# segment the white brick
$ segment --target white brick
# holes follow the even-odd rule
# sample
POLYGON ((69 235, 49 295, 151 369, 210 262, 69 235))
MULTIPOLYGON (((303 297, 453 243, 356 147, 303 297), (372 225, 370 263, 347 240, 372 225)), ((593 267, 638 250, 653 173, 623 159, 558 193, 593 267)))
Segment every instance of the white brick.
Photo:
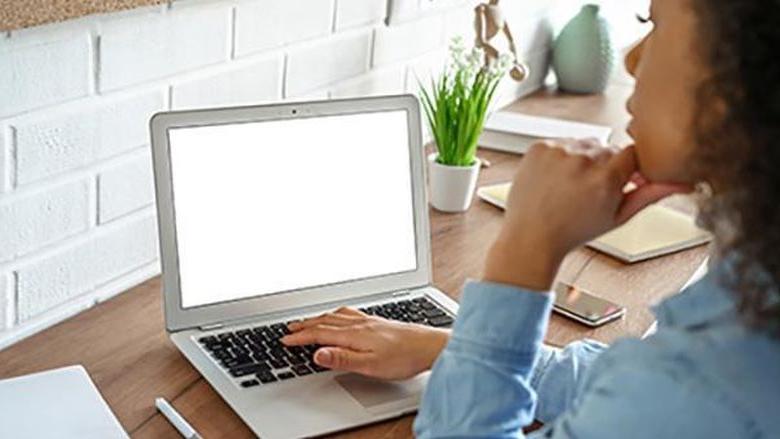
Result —
POLYGON ((11 164, 10 161, 11 157, 10 144, 10 137, 9 139, 10 130, 8 130, 0 123, 0 195, 10 189, 11 164))
POLYGON ((292 96, 288 96, 284 98, 284 101, 291 102, 316 101, 329 99, 330 95, 329 90, 325 88, 317 90, 310 91, 303 94, 292 96))
POLYGON ((172 87, 172 104, 174 109, 187 109, 192 108, 256 104, 274 101, 281 99, 283 58, 279 56, 260 60, 254 60, 250 63, 233 63, 228 67, 208 76, 175 83, 172 87))
MULTIPOLYGON (((445 40, 449 41, 453 36, 458 35, 463 37, 467 44, 471 44, 475 37, 475 15, 474 6, 467 4, 467 5, 455 8, 445 13, 445 40)), ((504 38, 503 33, 496 38, 504 38)))
POLYGON ((90 37, 86 32, 79 35, 66 37, 61 40, 44 41, 39 44, 21 46, 8 44, 0 46, 0 117, 6 116, 84 96, 89 93, 90 69, 90 37))
POLYGON ((238 4, 236 12, 236 55, 242 56, 252 52, 327 35, 331 32, 333 0, 264 0, 238 4))
POLYGON ((387 69, 370 73, 338 84, 332 88, 330 95, 333 98, 340 98, 381 95, 398 94, 404 93, 405 69, 402 67, 394 67, 396 68, 387 69))
POLYGON ((136 97, 95 101, 71 111, 63 111, 51 116, 44 114, 15 122, 17 144, 16 153, 17 167, 16 174, 17 184, 25 184, 55 174, 87 165, 97 160, 112 156, 149 142, 148 121, 153 113, 163 108, 163 97, 161 92, 149 92, 136 97))
POLYGON ((152 164, 150 153, 147 149, 142 154, 137 155, 122 163, 115 165, 99 174, 98 179, 98 220, 100 224, 110 221, 131 212, 152 204, 154 200, 152 164))
POLYGON ((420 12, 420 7, 419 0, 389 0, 388 15, 388 24, 393 25, 397 25, 397 24, 415 17, 419 16, 420 12))
POLYGON ((104 26, 100 36, 100 57, 99 85, 101 90, 111 90, 145 81, 168 76, 173 74, 226 60, 229 55, 229 28, 230 8, 210 6, 171 11, 168 13, 150 13, 142 16, 109 22, 104 26))
POLYGON ((7 274, 0 274, 0 330, 8 328, 13 323, 6 318, 13 314, 10 308, 14 305, 10 296, 12 292, 11 280, 12 276, 7 274))
POLYGON ((406 83, 406 90, 408 93, 419 94, 421 82, 426 88, 430 88, 432 79, 438 80, 448 61, 448 51, 443 48, 427 53, 409 62, 406 83))
POLYGON ((28 195, 20 196, 9 196, 0 203, 0 217, 2 221, 0 232, 0 262, 7 261, 87 229, 88 225, 88 185, 86 181, 77 181, 53 188, 47 188, 28 195))
POLYGON ((336 7, 336 30, 340 30, 351 27, 373 23, 380 21, 384 18, 387 12, 387 0, 337 0, 336 7))
POLYGON ((49 309, 87 292, 97 289, 102 285, 124 274, 153 261, 157 258, 157 245, 155 221, 153 217, 145 217, 139 220, 98 232, 100 235, 80 244, 67 248, 52 256, 39 262, 18 269, 18 321, 23 322, 49 309))
MULTIPOLYGON (((521 57, 529 53, 550 50, 553 44, 554 32, 551 23, 546 19, 545 14, 522 18, 519 18, 513 21, 512 33, 514 37, 518 55, 521 57)), ((496 48, 503 51, 508 45, 496 48)))
POLYGON ((300 95, 330 83, 356 76, 367 71, 369 62, 371 35, 369 31, 360 31, 334 37, 288 53, 286 87, 285 95, 300 95))
POLYGON ((376 30, 373 59, 373 65, 376 66, 388 64, 411 58, 441 46, 444 42, 443 38, 444 32, 444 18, 440 14, 430 17, 393 26, 385 26, 376 30))

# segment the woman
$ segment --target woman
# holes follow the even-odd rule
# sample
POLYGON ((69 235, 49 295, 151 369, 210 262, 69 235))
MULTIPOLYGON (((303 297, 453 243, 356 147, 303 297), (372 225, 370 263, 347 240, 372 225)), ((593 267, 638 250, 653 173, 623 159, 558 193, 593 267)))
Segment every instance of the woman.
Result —
POLYGON ((780 65, 776 52, 780 46, 780 3, 694 0, 654 0, 650 13, 655 28, 628 56, 625 64, 638 81, 628 107, 634 117, 629 129, 636 145, 615 153, 583 143, 568 151, 550 144, 535 145, 522 162, 516 175, 503 229, 489 252, 482 280, 466 284, 453 334, 364 316, 354 310, 343 310, 299 324, 285 342, 293 344, 316 342, 327 346, 317 352, 314 360, 325 366, 388 378, 410 377, 435 363, 414 429, 420 437, 519 437, 534 418, 546 423, 535 435, 546 437, 630 438, 639 437, 780 437, 780 300, 780 199, 780 148, 774 146, 780 136, 780 65), (541 344, 551 307, 550 286, 565 253, 621 223, 648 204, 705 181, 712 192, 702 203, 702 219, 716 235, 717 250, 707 278, 655 308, 660 330, 651 339, 621 341, 608 348, 595 343, 574 343, 559 353, 546 350, 541 344), (622 190, 627 181, 639 182, 639 188, 625 195, 622 190))

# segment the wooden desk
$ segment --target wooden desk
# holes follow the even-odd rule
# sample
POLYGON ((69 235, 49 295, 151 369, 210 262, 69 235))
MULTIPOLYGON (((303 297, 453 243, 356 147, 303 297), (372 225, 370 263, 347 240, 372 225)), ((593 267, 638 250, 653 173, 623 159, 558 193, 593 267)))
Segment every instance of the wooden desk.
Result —
MULTIPOLYGON (((134 438, 178 437, 176 431, 154 410, 153 401, 156 396, 165 396, 207 439, 252 437, 252 433, 169 342, 164 330, 159 278, 154 278, 131 290, 0 352, 0 379, 77 363, 85 366, 124 427, 134 438)), ((547 341, 558 346, 586 336, 609 343, 619 336, 640 336, 652 322, 647 305, 677 291, 705 258, 707 249, 701 247, 662 258, 629 266, 587 249, 578 249, 568 256, 559 275, 560 279, 574 283, 627 306, 626 319, 592 330, 556 315, 551 320, 547 341)), ((499 229, 502 212, 477 200, 466 214, 449 215, 431 211, 434 284, 457 299, 464 279, 479 276, 486 250, 499 229)), ((612 86, 606 96, 566 96, 544 91, 512 105, 514 110, 608 124, 615 127, 619 144, 626 140, 623 130, 627 117, 623 108, 630 86, 612 86)), ((412 416, 408 416, 333 436, 344 438, 382 438, 411 437, 412 416)), ((513 155, 486 151, 479 154, 492 162, 492 166, 481 173, 480 184, 502 182, 510 179, 520 158, 513 155)))

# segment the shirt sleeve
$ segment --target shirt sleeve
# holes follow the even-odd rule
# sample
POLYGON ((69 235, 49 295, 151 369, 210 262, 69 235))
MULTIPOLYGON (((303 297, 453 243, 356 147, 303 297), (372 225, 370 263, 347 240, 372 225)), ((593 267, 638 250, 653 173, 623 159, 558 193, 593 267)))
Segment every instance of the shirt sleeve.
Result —
POLYGON ((735 419, 734 412, 713 393, 715 386, 703 379, 676 353, 667 353, 669 343, 657 343, 653 346, 633 340, 624 341, 602 353, 603 346, 595 344, 573 344, 560 352, 548 351, 542 355, 542 341, 553 300, 552 295, 496 284, 472 282, 466 285, 459 312, 450 341, 434 365, 414 427, 417 438, 526 438, 523 428, 531 424, 538 404, 550 404, 550 408, 538 411, 544 416, 556 416, 553 420, 528 436, 563 439, 584 438, 614 439, 621 438, 694 437, 746 437, 746 430, 735 419), (565 380, 559 389, 554 381, 557 376, 565 380), (592 368, 586 375, 579 367, 592 368), (546 395, 538 400, 537 391, 546 395))
POLYGON ((718 386, 698 372, 694 362, 668 351, 668 346, 648 346, 635 340, 624 340, 600 356, 593 371, 583 381, 582 388, 566 412, 530 437, 559 438, 611 438, 653 439, 667 437, 752 437, 751 424, 740 419, 735 406, 727 403, 718 386))
POLYGON ((522 435, 522 428, 533 421, 537 396, 531 384, 531 377, 546 329, 553 300, 552 293, 532 292, 505 285, 482 282, 470 282, 465 285, 458 314, 449 343, 435 363, 415 423, 415 432, 419 438, 446 437, 517 437, 522 435))
POLYGON ((535 419, 544 423, 549 423, 571 407, 580 386, 582 379, 592 368, 600 354, 608 347, 604 344, 593 340, 583 340, 570 343, 562 349, 544 345, 540 351, 531 376, 531 386, 536 392, 538 397, 535 414, 535 419))

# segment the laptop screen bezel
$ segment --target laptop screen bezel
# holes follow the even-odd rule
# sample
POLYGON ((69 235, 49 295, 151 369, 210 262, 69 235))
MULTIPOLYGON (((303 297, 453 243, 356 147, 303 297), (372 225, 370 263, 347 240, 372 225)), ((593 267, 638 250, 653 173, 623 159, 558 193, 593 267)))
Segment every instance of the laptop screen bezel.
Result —
MULTIPOLYGON (((378 97, 306 102, 294 102, 268 105, 157 113, 151 119, 152 150, 154 171, 166 328, 171 331, 207 326, 287 311, 298 308, 341 302, 386 292, 403 290, 428 285, 431 281, 430 238, 427 200, 425 194, 425 164, 421 133, 421 123, 418 100, 412 94, 378 97), (406 111, 407 120, 417 265, 415 270, 300 289, 279 293, 186 308, 182 306, 175 222, 174 193, 172 186, 169 137, 169 129, 326 116, 333 116, 386 111, 406 111)), ((365 167, 378 164, 365 163, 365 167)))

